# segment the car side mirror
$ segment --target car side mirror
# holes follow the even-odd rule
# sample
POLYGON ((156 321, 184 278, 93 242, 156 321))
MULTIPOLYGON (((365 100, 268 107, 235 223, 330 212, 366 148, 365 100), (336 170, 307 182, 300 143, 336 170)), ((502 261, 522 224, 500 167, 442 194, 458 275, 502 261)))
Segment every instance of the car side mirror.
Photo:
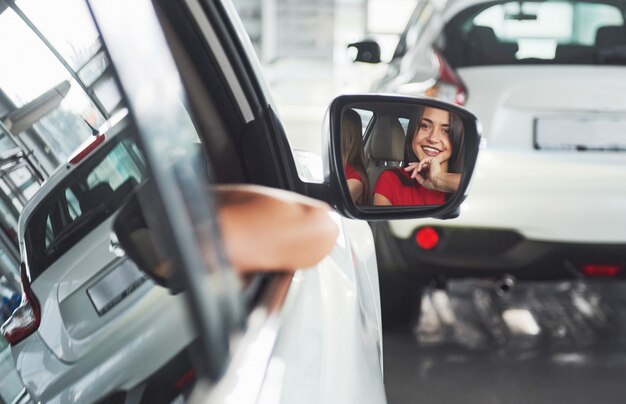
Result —
POLYGON ((465 198, 475 165, 480 143, 480 124, 475 115, 462 107, 443 101, 427 98, 370 94, 338 96, 331 104, 326 115, 325 123, 328 145, 324 169, 325 181, 330 185, 333 202, 338 211, 348 217, 369 220, 383 220, 426 217, 451 218, 458 216, 460 205, 465 198))
POLYGON ((158 208, 155 204, 157 199, 150 197, 150 193, 154 191, 150 182, 146 181, 135 189, 126 200, 116 215, 113 222, 111 240, 111 248, 116 255, 121 256, 126 255, 135 263, 140 270, 158 284, 169 289, 173 295, 184 290, 184 282, 175 270, 176 265, 171 255, 168 251, 168 243, 166 236, 155 237, 159 232, 158 208), (151 201, 144 203, 140 201, 151 201))
POLYGON ((353 62, 360 62, 376 64, 381 62, 381 51, 380 47, 378 43, 372 40, 365 40, 363 41, 351 43, 347 45, 348 49, 352 48, 356 49, 356 54, 353 59, 353 62))

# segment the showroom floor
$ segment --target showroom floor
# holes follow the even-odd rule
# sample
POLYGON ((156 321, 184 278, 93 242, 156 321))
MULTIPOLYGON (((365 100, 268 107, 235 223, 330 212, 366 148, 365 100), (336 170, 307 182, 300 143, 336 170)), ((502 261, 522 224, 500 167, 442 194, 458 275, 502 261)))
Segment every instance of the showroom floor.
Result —
POLYGON ((625 282, 587 283, 580 282, 536 283, 519 284, 506 293, 492 283, 474 280, 453 282, 449 285, 447 293, 440 290, 428 290, 422 298, 420 324, 411 332, 389 332, 384 337, 385 380, 389 403, 546 403, 622 403, 626 394, 626 384, 623 376, 626 372, 626 286, 625 282))

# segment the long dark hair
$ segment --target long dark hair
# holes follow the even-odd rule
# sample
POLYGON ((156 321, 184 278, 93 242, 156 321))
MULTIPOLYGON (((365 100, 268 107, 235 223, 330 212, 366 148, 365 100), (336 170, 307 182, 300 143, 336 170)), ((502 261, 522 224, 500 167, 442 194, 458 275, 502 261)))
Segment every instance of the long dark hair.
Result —
POLYGON ((352 109, 346 109, 343 113, 341 124, 342 160, 344 168, 348 163, 358 172, 361 177, 363 185, 363 193, 359 201, 365 204, 369 203, 370 193, 368 176, 365 165, 365 160, 362 129, 362 121, 360 115, 352 109))
MULTIPOLYGON (((449 111, 449 138, 452 151, 451 156, 448 162, 448 172, 460 173, 463 166, 463 159, 464 129, 463 123, 459 116, 453 111, 449 111)), ((403 166, 406 167, 411 162, 418 162, 419 160, 413 150, 412 145, 413 140, 419 129, 424 113, 426 107, 419 107, 414 116, 410 121, 408 127, 404 147, 404 155, 403 166)), ((416 181, 413 179, 410 180, 403 175, 398 175, 404 185, 414 185, 416 181)))

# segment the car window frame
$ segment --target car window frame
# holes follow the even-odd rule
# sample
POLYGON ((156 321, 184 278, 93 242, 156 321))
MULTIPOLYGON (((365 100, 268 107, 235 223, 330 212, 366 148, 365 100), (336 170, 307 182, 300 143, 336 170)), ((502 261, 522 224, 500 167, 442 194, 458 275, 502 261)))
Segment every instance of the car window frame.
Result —
POLYGON ((159 236, 168 244, 174 266, 183 269, 176 273, 186 285, 185 295, 198 337, 198 342, 203 354, 194 363, 199 377, 217 380, 223 373, 229 361, 229 338, 232 331, 241 327, 243 314, 241 292, 238 279, 225 257, 218 229, 213 196, 200 181, 194 181, 195 168, 189 159, 173 159, 183 145, 178 145, 174 136, 181 131, 197 131, 188 107, 188 100, 177 65, 172 55, 153 3, 149 0, 141 0, 130 3, 123 0, 88 0, 89 5, 110 58, 115 77, 129 110, 131 122, 137 130, 140 146, 145 155, 151 186, 154 190, 149 201, 140 199, 140 204, 160 217, 159 236), (159 102, 148 102, 147 93, 154 95, 150 99, 159 102))
MULTIPOLYGON (((44 212, 41 210, 53 202, 57 206, 46 210, 49 214, 54 211, 54 215, 47 214, 46 219, 43 223, 43 230, 47 229, 47 224, 48 220, 53 219, 51 225, 53 229, 67 225, 58 221, 73 222, 69 209, 69 204, 65 203, 61 205, 58 203, 61 198, 66 198, 65 191, 72 188, 68 185, 75 181, 76 176, 81 176, 85 173, 93 169, 98 164, 102 162, 96 163, 97 160, 105 156, 112 150, 119 145, 125 140, 133 137, 133 133, 120 133, 94 152, 84 163, 72 169, 70 173, 63 179, 53 186, 46 196, 36 203, 36 206, 31 209, 28 214, 28 218, 24 221, 23 240, 25 247, 24 251, 25 255, 22 259, 26 264, 28 275, 31 283, 40 276, 56 261, 73 248, 73 246, 63 249, 56 253, 49 256, 46 260, 45 267, 41 268, 42 263, 38 263, 35 267, 32 257, 32 241, 29 235, 29 230, 33 224, 33 220, 38 219, 39 214, 44 212)), ((107 216, 101 219, 98 223, 85 229, 83 233, 78 235, 76 239, 72 238, 75 244, 84 238, 94 229, 114 214, 114 212, 110 212, 107 216)), ((122 132, 128 128, 123 128, 122 132)), ((58 230, 52 230, 56 233, 58 230)))

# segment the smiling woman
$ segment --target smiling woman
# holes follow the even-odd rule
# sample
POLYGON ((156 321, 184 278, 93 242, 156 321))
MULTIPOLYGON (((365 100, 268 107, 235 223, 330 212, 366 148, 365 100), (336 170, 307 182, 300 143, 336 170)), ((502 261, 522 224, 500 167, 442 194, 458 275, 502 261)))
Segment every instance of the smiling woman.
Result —
POLYGON ((463 126, 461 120, 454 112, 432 107, 423 107, 417 112, 409 127, 404 146, 404 156, 403 160, 406 167, 387 170, 381 174, 376 183, 374 190, 374 205, 437 205, 444 204, 449 193, 455 192, 459 186, 461 178, 460 170, 462 165, 463 126))
POLYGON ((461 106, 431 98, 398 96, 390 97, 355 95, 339 97, 332 105, 329 123, 332 127, 331 140, 334 152, 329 168, 341 171, 342 197, 345 201, 347 213, 353 217, 376 221, 382 215, 392 214, 396 218, 404 218, 412 212, 423 214, 429 212, 440 218, 456 217, 459 211, 454 206, 465 198, 478 147, 478 125, 474 115, 461 106), (346 169, 345 151, 362 148, 366 175, 355 176, 346 169), (361 203, 352 195, 351 181, 356 177, 367 181, 368 203, 361 203), (347 148, 353 135, 347 130, 351 114, 356 114, 361 123, 359 141, 347 148))

